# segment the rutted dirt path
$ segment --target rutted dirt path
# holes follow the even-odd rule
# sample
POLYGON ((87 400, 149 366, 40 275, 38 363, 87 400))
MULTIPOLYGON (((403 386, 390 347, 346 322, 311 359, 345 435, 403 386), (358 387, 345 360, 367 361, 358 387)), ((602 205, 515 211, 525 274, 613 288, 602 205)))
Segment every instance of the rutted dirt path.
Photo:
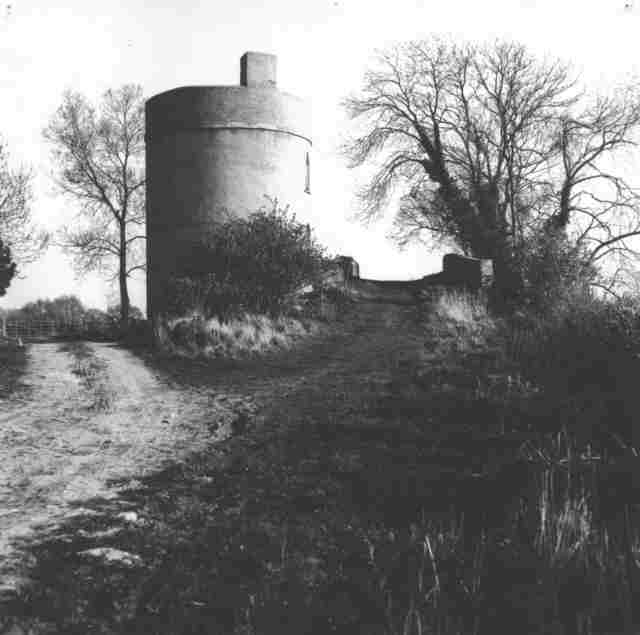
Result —
MULTIPOLYGON (((181 503, 183 492, 199 492, 202 487, 227 488, 227 482, 241 484, 256 464, 278 468, 281 459, 271 455, 275 447, 292 432, 302 451, 319 432, 323 438, 344 423, 372 430, 379 418, 370 407, 389 391, 392 378, 401 376, 403 364, 414 359, 424 347, 424 335, 415 306, 361 301, 341 327, 310 337, 306 344, 264 359, 230 363, 202 363, 196 360, 167 360, 137 355, 110 344, 35 345, 30 349, 23 389, 0 404, 0 604, 22 586, 25 558, 33 558, 33 546, 49 539, 59 542, 66 556, 55 547, 35 548, 51 558, 61 557, 59 564, 44 566, 50 575, 80 558, 82 568, 87 566, 86 553, 110 560, 110 553, 125 567, 142 565, 140 572, 163 553, 166 547, 154 546, 157 527, 152 520, 158 509, 187 513, 192 502, 181 503), (186 475, 177 492, 145 494, 145 479, 174 466, 186 475), (138 532, 146 536, 142 542, 125 538, 138 532)), ((221 494, 219 505, 224 518, 234 518, 240 507, 221 494)))
POLYGON ((108 482, 113 479, 126 480, 159 468, 205 446, 225 435, 225 428, 218 425, 226 416, 219 406, 212 405, 206 390, 173 389, 138 358, 126 350, 106 344, 84 344, 67 346, 49 343, 32 345, 29 350, 23 391, 0 403, 0 562, 4 561, 3 587, 12 585, 6 570, 10 567, 11 542, 16 538, 28 536, 37 526, 52 525, 69 515, 79 502, 97 497, 109 498, 117 495, 117 488, 108 482), (212 435, 211 424, 217 419, 216 432, 212 435))
MULTIPOLYGON (((98 343, 64 345, 54 343, 36 344, 29 347, 26 372, 21 381, 23 388, 0 404, 0 558, 6 558, 12 538, 28 534, 36 525, 54 523, 69 512, 71 505, 90 498, 116 496, 117 489, 107 484, 109 480, 132 478, 163 467, 226 436, 230 431, 225 424, 241 400, 242 408, 252 410, 252 395, 264 405, 305 385, 314 385, 321 376, 334 385, 337 393, 345 390, 344 380, 366 381, 367 370, 376 374, 372 356, 384 362, 406 333, 400 328, 409 308, 383 304, 362 305, 353 337, 339 341, 317 341, 312 350, 291 353, 272 364, 245 366, 198 381, 197 363, 194 376, 182 383, 178 370, 174 379, 179 381, 179 387, 131 353, 115 345, 98 343), (355 366, 363 367, 360 375, 355 366)), ((294 410, 312 405, 300 402, 294 410)))

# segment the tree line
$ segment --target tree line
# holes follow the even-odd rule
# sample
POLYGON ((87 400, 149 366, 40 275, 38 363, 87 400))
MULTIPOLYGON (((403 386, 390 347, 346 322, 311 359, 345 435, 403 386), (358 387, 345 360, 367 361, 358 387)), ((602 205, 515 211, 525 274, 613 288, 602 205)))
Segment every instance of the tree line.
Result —
MULTIPOLYGON (((35 323, 50 322, 62 325, 95 324, 100 325, 106 329, 117 329, 120 323, 121 308, 119 303, 113 304, 104 311, 99 309, 86 307, 76 295, 62 295, 52 299, 40 299, 25 304, 19 308, 6 310, 0 309, 0 320, 27 323, 35 323)), ((144 316, 138 307, 130 306, 130 319, 141 320, 144 316)))

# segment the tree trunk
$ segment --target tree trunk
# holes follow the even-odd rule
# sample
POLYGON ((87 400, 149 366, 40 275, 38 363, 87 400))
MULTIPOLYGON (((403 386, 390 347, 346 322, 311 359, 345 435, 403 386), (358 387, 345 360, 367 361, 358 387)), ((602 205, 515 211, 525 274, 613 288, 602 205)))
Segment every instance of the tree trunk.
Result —
POLYGON ((479 212, 478 217, 479 221, 475 229, 474 256, 493 260, 493 286, 494 296, 497 301, 497 306, 504 306, 518 295, 521 282, 514 258, 514 242, 513 227, 509 226, 506 206, 500 206, 500 199, 498 189, 495 184, 484 184, 479 186, 475 195, 475 202, 479 212))
POLYGON ((120 230, 120 247, 119 270, 120 309, 121 325, 126 328, 129 318, 129 312, 130 304, 127 283, 127 273, 126 230, 124 223, 121 223, 120 230))

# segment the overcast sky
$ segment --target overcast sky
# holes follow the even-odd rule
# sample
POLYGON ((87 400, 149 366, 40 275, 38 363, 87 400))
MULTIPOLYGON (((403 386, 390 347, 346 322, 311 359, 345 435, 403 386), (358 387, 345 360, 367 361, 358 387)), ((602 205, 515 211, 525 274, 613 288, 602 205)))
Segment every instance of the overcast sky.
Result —
MULTIPOLYGON (((477 40, 505 37, 523 42, 541 55, 549 54, 573 61, 589 87, 602 90, 631 73, 637 73, 640 60, 640 0, 598 0, 454 0, 442 1, 396 0, 378 3, 365 0, 210 0, 206 2, 152 2, 148 0, 107 1, 77 0, 64 2, 16 0, 0 7, 0 128, 15 159, 33 165, 37 173, 34 216, 51 230, 73 219, 73 207, 54 195, 46 146, 40 133, 61 101, 63 90, 70 88, 97 100, 106 89, 126 83, 141 83, 146 97, 182 85, 239 83, 239 58, 247 49, 277 54, 279 88, 308 99, 312 107, 314 147, 313 210, 309 219, 319 239, 335 254, 353 255, 360 263, 363 278, 408 278, 421 276, 439 269, 441 256, 419 246, 400 252, 386 237, 390 224, 383 222, 369 229, 349 220, 354 211, 358 175, 348 168, 335 150, 348 124, 338 103, 358 86, 375 50, 395 41, 420 38, 436 33, 477 40)), ((22 279, 14 281, 0 306, 17 306, 37 298, 76 292, 87 306, 103 307, 118 300, 109 286, 94 276, 77 281, 63 255, 52 249, 40 262, 24 270, 22 279)), ((131 286, 133 303, 144 308, 144 287, 140 280, 131 286)))

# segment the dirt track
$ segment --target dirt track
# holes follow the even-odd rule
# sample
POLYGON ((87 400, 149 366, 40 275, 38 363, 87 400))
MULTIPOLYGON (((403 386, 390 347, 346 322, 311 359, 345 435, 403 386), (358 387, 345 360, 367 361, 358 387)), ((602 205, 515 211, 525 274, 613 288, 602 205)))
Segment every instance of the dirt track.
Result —
MULTIPOLYGON (((212 434, 210 424, 213 419, 224 419, 224 413, 217 411, 204 390, 172 389, 138 358, 125 350, 111 345, 94 343, 81 346, 79 357, 75 348, 51 344, 35 344, 29 349, 23 389, 0 405, 0 556, 5 562, 5 572, 11 551, 10 544, 16 538, 26 537, 38 526, 54 524, 77 509, 78 503, 97 497, 107 498, 117 495, 117 487, 108 483, 113 479, 125 480, 141 475, 203 448, 226 433, 224 426, 212 434)), ((5 578, 4 586, 12 582, 5 578)))
POLYGON ((117 498, 118 490, 136 486, 139 477, 178 462, 231 434, 239 415, 257 422, 262 413, 282 427, 297 426, 307 420, 340 417, 346 394, 360 391, 364 384, 378 394, 399 358, 411 354, 414 345, 407 318, 415 309, 396 305, 363 302, 343 333, 332 337, 319 337, 308 346, 270 360, 236 365, 228 371, 183 361, 154 367, 130 352, 110 344, 38 344, 30 347, 23 388, 0 404, 0 590, 9 591, 19 583, 19 565, 11 555, 16 552, 11 545, 53 527, 72 515, 91 513, 91 499, 117 498))

